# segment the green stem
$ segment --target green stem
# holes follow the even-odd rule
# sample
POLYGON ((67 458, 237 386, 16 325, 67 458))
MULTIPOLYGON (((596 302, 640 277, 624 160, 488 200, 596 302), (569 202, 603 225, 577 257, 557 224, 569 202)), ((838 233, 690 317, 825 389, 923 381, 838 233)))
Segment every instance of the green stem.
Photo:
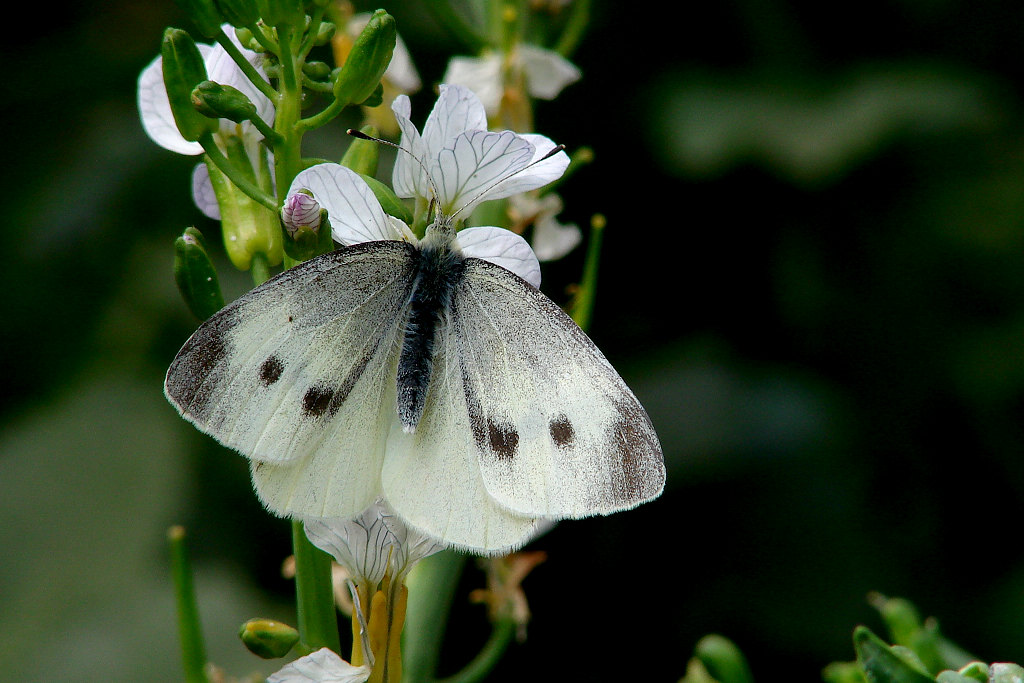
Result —
POLYGON ((254 286, 258 286, 264 283, 270 278, 269 263, 266 255, 260 252, 257 252, 252 254, 251 267, 251 275, 253 280, 254 286))
POLYGON ((191 568, 185 543, 185 529, 179 525, 169 528, 168 537, 171 559, 172 578, 176 595, 179 634, 181 642, 183 667, 186 683, 209 683, 205 673, 206 658, 205 649, 198 612, 191 568))
POLYGON ((433 679, 451 605, 460 576, 466 561, 466 556, 452 551, 443 551, 419 562, 413 569, 406 582, 409 593, 402 647, 403 657, 403 680, 412 683, 424 683, 433 679))
POLYGON ((222 30, 216 38, 216 39, 251 82, 265 95, 272 101, 276 101, 277 93, 273 88, 244 56, 238 48, 222 30))
POLYGON ((604 216, 597 215, 592 218, 590 238, 582 277, 578 294, 572 307, 572 316, 575 322, 585 331, 589 328, 595 300, 599 261, 605 224, 604 216))
POLYGON ((582 39, 590 18, 590 12, 591 0, 575 0, 571 5, 569 17, 566 22, 563 32, 555 46, 554 50, 567 59, 575 51, 582 39))
POLYGON ((265 141, 270 148, 272 150, 283 141, 283 137, 264 121, 259 115, 248 119, 263 135, 265 141))
POLYGON ((421 5, 432 14, 439 25, 448 30, 450 34, 460 41, 468 52, 476 54, 488 46, 488 41, 463 19, 463 15, 453 9, 448 0, 432 0, 421 5))
POLYGON ((516 623, 510 619, 502 619, 494 624, 490 638, 474 659, 456 675, 437 680, 437 683, 475 683, 484 679, 494 668, 506 650, 516 631, 516 623))
POLYGON ((327 647, 340 654, 340 641, 333 595, 330 556, 313 545, 305 535, 301 521, 292 520, 293 549, 296 565, 296 590, 298 626, 302 643, 314 650, 327 647))
POLYGON ((346 105, 346 103, 333 98, 329 105, 324 109, 317 113, 299 121, 296 125, 298 130, 303 132, 317 128, 324 125, 332 120, 339 115, 346 105))
POLYGON ((276 200, 260 188, 242 173, 220 150, 216 144, 211 133, 205 133, 199 140, 208 157, 228 178, 237 187, 254 200, 275 212, 278 210, 278 204, 276 200))

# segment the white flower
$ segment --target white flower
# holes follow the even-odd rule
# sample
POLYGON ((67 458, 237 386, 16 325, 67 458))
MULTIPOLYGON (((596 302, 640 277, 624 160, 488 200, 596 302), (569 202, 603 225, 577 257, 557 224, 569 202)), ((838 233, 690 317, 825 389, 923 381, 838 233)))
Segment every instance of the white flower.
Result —
MULTIPOLYGON (((138 79, 137 102, 143 128, 152 140, 161 147, 177 153, 192 156, 200 155, 204 151, 200 143, 185 140, 177 129, 170 106, 162 75, 162 57, 158 56, 142 71, 138 79)), ((258 115, 271 126, 275 115, 273 103, 255 86, 220 45, 198 44, 198 48, 203 58, 209 80, 236 88, 247 96, 255 106, 258 115)), ((250 158, 256 167, 257 155, 266 154, 259 144, 263 136, 251 122, 235 123, 223 118, 214 139, 222 151, 226 151, 228 136, 240 137, 250 158)), ((199 164, 193 174, 193 197, 198 208, 209 217, 219 221, 221 215, 205 164, 199 164)), ((241 46, 232 28, 226 24, 222 28, 245 57, 266 80, 266 75, 261 64, 263 57, 257 53, 241 46)))
POLYGON ((383 499, 379 499, 355 519, 333 518, 306 518, 303 522, 306 534, 313 544, 333 556, 336 561, 345 568, 356 585, 375 588, 388 572, 398 580, 403 579, 416 562, 448 547, 406 526, 383 499))
POLYGON ((471 89, 479 96, 489 117, 495 117, 499 112, 507 87, 515 87, 519 78, 525 81, 526 92, 531 96, 547 100, 554 99, 564 87, 579 80, 582 76, 580 69, 555 52, 527 44, 518 44, 508 54, 492 51, 486 52, 478 57, 452 57, 442 80, 447 83, 461 85, 471 89))
POLYGON ((364 683, 369 677, 371 670, 369 666, 353 666, 328 648, 323 648, 310 654, 295 660, 267 678, 267 683, 364 683))
POLYGON ((436 190, 440 213, 450 216, 460 211, 468 215, 479 202, 502 198, 541 187, 561 176, 570 162, 567 154, 560 151, 545 159, 556 146, 548 137, 536 134, 518 134, 511 131, 493 132, 487 131, 487 115, 479 98, 466 87, 441 84, 439 97, 423 128, 422 135, 410 121, 411 104, 407 96, 399 96, 392 107, 402 132, 401 146, 412 154, 398 154, 393 173, 393 185, 397 196, 429 199, 436 190))
POLYGON ((540 261, 556 260, 564 256, 578 245, 582 240, 581 230, 574 224, 562 224, 555 217, 563 210, 563 203, 558 195, 550 193, 538 198, 531 194, 524 193, 512 196, 509 201, 509 214, 515 224, 522 226, 532 225, 531 247, 540 261))
MULTIPOLYGON (((346 245, 379 240, 400 240, 415 244, 419 241, 404 222, 385 213, 369 186, 356 173, 341 165, 328 163, 312 166, 297 175, 289 190, 289 197, 303 189, 309 191, 323 209, 327 209, 334 240, 346 245)), ((540 265, 528 243, 519 235, 499 227, 474 227, 458 231, 456 241, 464 256, 488 260, 513 272, 537 288, 540 284, 540 265)))

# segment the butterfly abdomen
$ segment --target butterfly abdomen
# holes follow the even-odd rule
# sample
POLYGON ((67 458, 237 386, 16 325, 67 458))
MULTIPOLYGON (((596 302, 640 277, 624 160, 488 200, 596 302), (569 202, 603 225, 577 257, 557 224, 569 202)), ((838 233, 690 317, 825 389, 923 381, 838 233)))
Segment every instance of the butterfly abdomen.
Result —
POLYGON ((444 312, 448 308, 453 293, 463 271, 464 259, 446 244, 436 246, 426 245, 418 252, 419 260, 404 326, 404 334, 397 372, 397 411, 405 431, 413 432, 423 414, 433 363, 435 343, 444 312))

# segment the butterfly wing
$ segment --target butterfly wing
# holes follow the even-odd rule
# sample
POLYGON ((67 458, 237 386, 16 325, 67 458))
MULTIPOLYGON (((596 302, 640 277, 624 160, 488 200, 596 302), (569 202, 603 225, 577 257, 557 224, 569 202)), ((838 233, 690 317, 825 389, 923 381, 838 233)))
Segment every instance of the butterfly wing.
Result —
POLYGON ((456 343, 466 417, 484 485, 490 497, 514 513, 569 518, 601 514, 632 508, 661 494, 666 475, 660 443, 644 408, 594 344, 554 302, 512 273, 484 260, 466 259, 464 275, 453 296, 449 330, 456 343))
POLYGON ((415 272, 415 248, 403 242, 381 240, 343 248, 294 267, 245 294, 204 323, 186 343, 168 369, 164 393, 184 417, 206 433, 250 458, 257 492, 268 508, 281 515, 351 516, 368 506, 380 493, 379 475, 387 431, 395 416, 394 385, 399 329, 415 272))
POLYGON ((388 438, 387 451, 382 472, 382 484, 386 499, 407 524, 434 538, 441 538, 461 549, 489 554, 507 551, 524 544, 534 533, 536 520, 510 511, 497 504, 488 493, 481 475, 467 412, 455 336, 442 332, 435 347, 434 362, 423 415, 413 433, 404 432, 396 420, 388 438))

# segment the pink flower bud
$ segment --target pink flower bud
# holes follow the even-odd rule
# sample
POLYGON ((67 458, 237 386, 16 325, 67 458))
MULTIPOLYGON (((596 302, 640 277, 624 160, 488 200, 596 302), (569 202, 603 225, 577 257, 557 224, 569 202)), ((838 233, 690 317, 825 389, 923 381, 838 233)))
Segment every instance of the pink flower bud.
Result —
POLYGON ((320 226, 321 218, 321 206, 308 190, 301 190, 288 196, 281 210, 282 221, 289 235, 294 237, 300 229, 305 228, 316 233, 320 226))

